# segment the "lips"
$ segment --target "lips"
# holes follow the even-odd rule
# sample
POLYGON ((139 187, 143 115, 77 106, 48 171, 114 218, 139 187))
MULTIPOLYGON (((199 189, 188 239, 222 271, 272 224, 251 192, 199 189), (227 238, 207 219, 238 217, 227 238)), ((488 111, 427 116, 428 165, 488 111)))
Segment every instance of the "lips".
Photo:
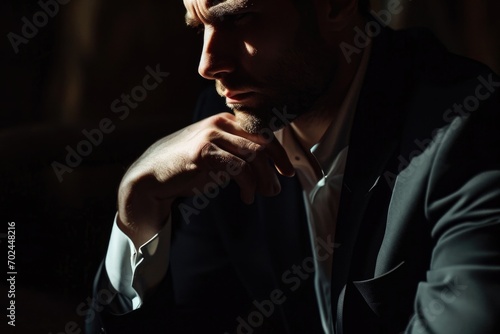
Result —
POLYGON ((249 91, 245 92, 231 91, 227 90, 224 94, 227 103, 240 103, 248 99, 253 95, 256 93, 249 91))

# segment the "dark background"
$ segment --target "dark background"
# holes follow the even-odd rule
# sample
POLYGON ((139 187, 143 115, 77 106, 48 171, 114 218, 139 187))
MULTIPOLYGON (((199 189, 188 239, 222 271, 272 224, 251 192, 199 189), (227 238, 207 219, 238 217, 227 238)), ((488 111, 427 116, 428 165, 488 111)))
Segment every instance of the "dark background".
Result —
MULTIPOLYGON (((15 52, 7 36, 11 32, 22 36, 23 16, 33 23, 33 15, 42 9, 37 1, 11 0, 2 3, 0 90, 0 234, 7 232, 7 222, 16 221, 16 328, 6 327, 7 320, 2 310, 0 328, 8 328, 7 333, 63 333, 68 322, 75 321, 79 328, 83 328, 84 319, 78 310, 82 303, 87 304, 91 296, 90 289, 95 271, 105 252, 116 208, 116 191, 120 180, 128 165, 154 141, 188 124, 198 93, 208 83, 197 76, 197 65, 202 38, 184 26, 184 9, 181 1, 163 0, 124 1, 72 0, 60 5, 58 13, 49 19, 27 43, 19 45, 19 52, 15 52), (96 129, 103 118, 109 118, 115 127, 71 173, 63 173, 61 183, 51 165, 56 161, 65 165, 68 145, 74 149, 85 138, 81 131, 96 129), (141 84, 147 67, 156 68, 158 63, 161 70, 171 74, 121 121, 111 108, 111 102, 141 84)), ((390 21, 392 27, 428 26, 453 51, 485 62, 498 73, 500 69, 500 2, 493 0, 401 0, 402 13, 390 21)), ((2 268, 6 273, 7 244, 4 237, 0 243, 2 268)), ((375 11, 383 8, 389 1, 372 1, 375 11)), ((2 281, 1 301, 6 301, 5 279, 2 281)))

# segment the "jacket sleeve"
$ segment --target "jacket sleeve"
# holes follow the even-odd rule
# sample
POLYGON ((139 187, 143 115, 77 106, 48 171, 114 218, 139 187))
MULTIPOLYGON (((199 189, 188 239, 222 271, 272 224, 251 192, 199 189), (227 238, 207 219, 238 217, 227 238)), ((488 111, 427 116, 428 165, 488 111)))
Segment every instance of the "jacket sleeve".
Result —
MULTIPOLYGON (((162 231, 165 240, 160 240, 159 245, 157 236, 141 247, 142 254, 134 254, 133 246, 124 247, 124 239, 119 240, 119 247, 110 247, 117 239, 112 237, 105 260, 101 264, 95 277, 92 294, 91 304, 88 310, 80 310, 86 312, 85 328, 87 334, 106 333, 141 333, 156 332, 157 328, 170 328, 172 333, 178 333, 182 330, 178 328, 179 318, 174 303, 171 278, 167 271, 169 259, 170 233, 171 226, 174 222, 167 223, 168 231, 162 231), (158 282, 158 272, 162 272, 159 285, 158 282), (141 255, 140 260, 136 259, 137 255, 141 255), (164 262, 158 267, 158 261, 164 262), (152 277, 155 282, 150 283, 152 277)), ((194 121, 200 120, 211 115, 228 110, 212 85, 200 94, 194 113, 194 121)))
POLYGON ((479 110, 469 116, 455 119, 443 134, 429 178, 425 206, 427 219, 432 225, 432 236, 434 244, 430 267, 427 273, 427 280, 418 285, 415 303, 415 312, 405 333, 466 334, 491 334, 500 333, 500 137, 500 97, 498 93, 479 110))

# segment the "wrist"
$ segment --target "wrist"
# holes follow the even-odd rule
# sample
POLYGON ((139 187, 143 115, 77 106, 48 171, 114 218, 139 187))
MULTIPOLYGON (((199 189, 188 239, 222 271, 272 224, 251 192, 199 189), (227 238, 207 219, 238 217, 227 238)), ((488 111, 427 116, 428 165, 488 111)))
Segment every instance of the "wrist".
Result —
POLYGON ((163 228, 169 217, 173 199, 160 199, 156 197, 149 187, 144 187, 144 184, 124 184, 120 185, 118 200, 118 212, 117 223, 120 229, 133 241, 134 245, 138 248, 153 237, 163 228))

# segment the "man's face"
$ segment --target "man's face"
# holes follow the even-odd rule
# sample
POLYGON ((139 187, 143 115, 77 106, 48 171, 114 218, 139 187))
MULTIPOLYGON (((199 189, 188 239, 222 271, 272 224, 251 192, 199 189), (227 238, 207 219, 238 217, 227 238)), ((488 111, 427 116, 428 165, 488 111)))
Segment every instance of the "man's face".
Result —
POLYGON ((226 104, 233 109, 241 126, 247 131, 255 133, 262 128, 268 127, 270 119, 274 116, 272 112, 274 108, 281 110, 286 107, 288 112, 299 115, 306 112, 327 87, 334 69, 333 58, 316 27, 314 14, 305 15, 289 0, 183 0, 187 10, 186 19, 188 25, 203 28, 204 44, 199 67, 199 74, 206 78, 215 80, 218 93, 226 98, 226 104))

